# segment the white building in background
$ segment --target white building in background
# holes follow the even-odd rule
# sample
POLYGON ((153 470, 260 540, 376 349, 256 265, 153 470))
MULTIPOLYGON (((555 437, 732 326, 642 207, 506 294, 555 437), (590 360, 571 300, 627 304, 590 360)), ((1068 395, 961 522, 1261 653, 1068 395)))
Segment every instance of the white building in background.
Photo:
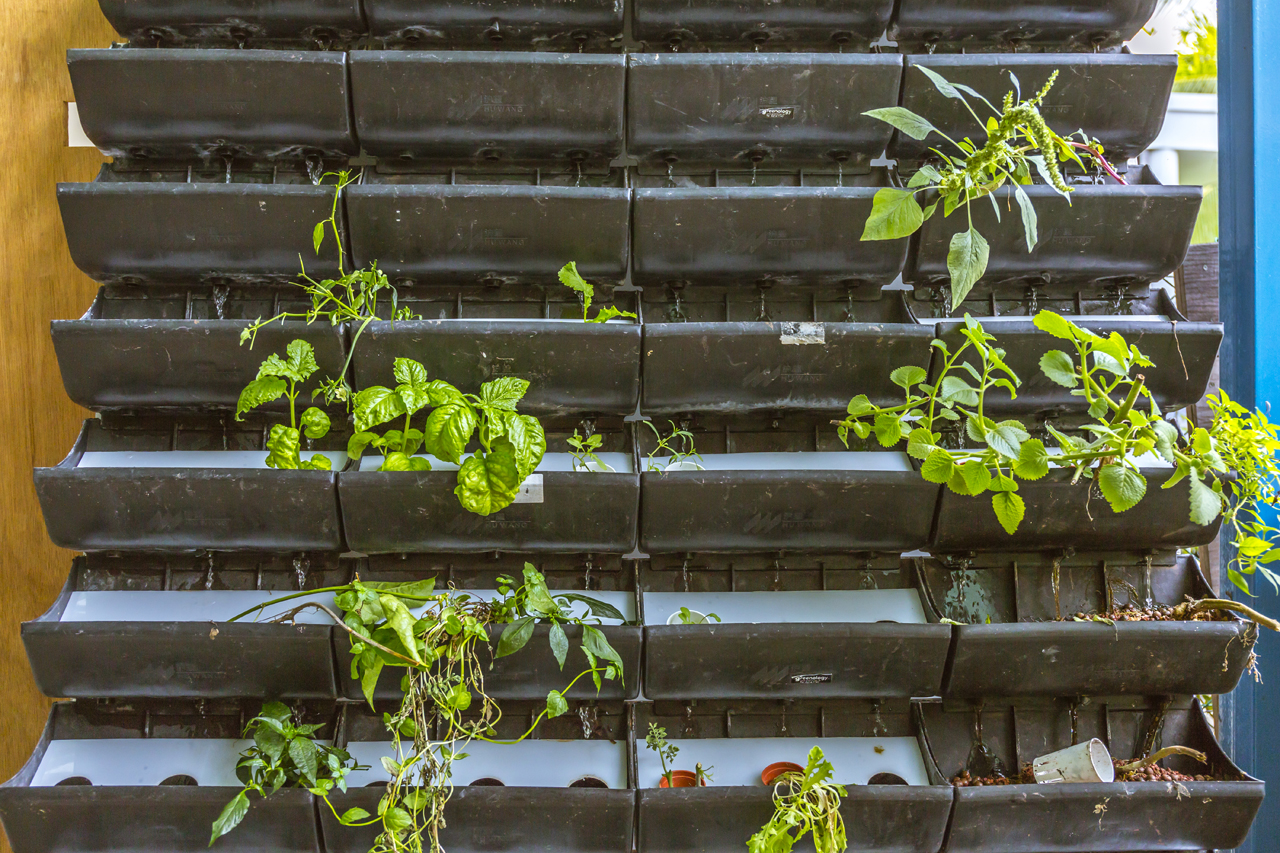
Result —
MULTIPOLYGON (((1194 242, 1210 242, 1217 238, 1216 220, 1218 207, 1218 135, 1216 94, 1173 92, 1163 128, 1154 143, 1140 158, 1162 183, 1200 185, 1206 192, 1194 242)), ((1181 31, 1189 25, 1194 12, 1216 21, 1216 0, 1173 0, 1163 5, 1144 30, 1129 43, 1134 53, 1174 53, 1178 51, 1181 31)))

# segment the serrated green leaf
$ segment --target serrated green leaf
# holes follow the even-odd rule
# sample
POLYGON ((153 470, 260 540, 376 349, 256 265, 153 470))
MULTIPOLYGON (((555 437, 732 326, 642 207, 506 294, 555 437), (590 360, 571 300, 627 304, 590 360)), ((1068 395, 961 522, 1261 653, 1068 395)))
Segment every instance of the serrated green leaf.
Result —
POLYGON ((593 300, 594 292, 594 287, 579 274, 575 262, 569 262, 559 270, 558 277, 562 284, 581 294, 583 301, 583 313, 585 318, 593 300))
POLYGON ((1055 312, 1042 310, 1037 313, 1033 321, 1036 328, 1049 334, 1056 338, 1075 341, 1077 337, 1074 331, 1077 327, 1055 312))
POLYGON ((928 429, 916 428, 908 436, 907 453, 915 459, 926 460, 935 448, 934 436, 928 429))
POLYGON ((860 394, 851 399, 847 407, 848 414, 853 417, 858 417, 874 410, 875 408, 870 402, 866 394, 860 394))
POLYGON ((359 432, 367 431, 372 427, 403 417, 406 413, 404 402, 396 390, 380 386, 371 386, 355 394, 352 402, 355 428, 359 432))
POLYGON ((299 382, 303 382, 318 369, 311 344, 301 339, 295 339, 286 346, 286 358, 283 360, 275 354, 270 355, 259 368, 258 377, 275 376, 299 382))
POLYGON ((979 404, 979 392, 965 380, 959 377, 947 376, 941 381, 939 397, 943 402, 953 402, 960 405, 975 406, 979 404))
POLYGON ((862 114, 877 119, 886 123, 915 140, 921 140, 937 130, 932 123, 908 109, 894 106, 867 111, 862 114))
POLYGON ((874 422, 874 428, 877 439, 881 446, 888 448, 896 446, 901 440, 903 436, 902 422, 899 415, 886 413, 876 415, 874 422))
POLYGON ((924 382, 928 378, 925 369, 912 365, 897 368, 890 373, 890 381, 908 391, 914 385, 924 382))
POLYGON ((878 190, 873 198, 872 209, 865 224, 861 240, 890 240, 904 238, 916 232, 924 222, 923 211, 915 197, 916 190, 885 187, 878 190))
POLYGON ((1038 480, 1046 476, 1049 470, 1049 456, 1043 442, 1039 439, 1028 439, 1021 444, 1018 456, 1012 467, 1014 474, 1023 480, 1038 480))
POLYGON ((975 284, 985 273, 989 258, 989 244, 971 225, 967 230, 958 232, 952 236, 947 258, 947 266, 951 278, 952 306, 958 306, 965 300, 975 284))
POLYGON ((1137 471, 1117 463, 1103 465, 1098 473, 1097 480, 1102 493, 1114 512, 1121 513, 1131 508, 1141 501, 1146 491, 1146 480, 1137 471))
POLYGON ((1192 473, 1190 484, 1190 518, 1194 523, 1204 526, 1211 525, 1222 511, 1223 506, 1222 497, 1196 475, 1192 473))
POLYGON ((1064 352, 1059 350, 1050 350, 1042 355, 1039 362, 1040 369, 1045 376, 1055 383, 1066 388, 1075 388, 1079 383, 1073 360, 1064 352))
POLYGON ((921 468, 921 477, 929 482, 940 484, 947 483, 952 477, 955 470, 955 466, 949 453, 941 448, 936 448, 928 456, 921 468))
POLYGON ((1019 427, 1005 423, 1001 423, 986 433, 986 443, 998 453, 1007 458, 1017 459, 1020 453, 1022 442, 1028 434, 1019 427))
POLYGON ((960 467, 960 472, 970 495, 979 495, 987 489, 991 481, 991 474, 985 463, 978 461, 970 461, 960 467))
POLYGON ((1015 533, 1025 515, 1025 504, 1022 498, 1014 492, 1008 491, 997 491, 992 496, 992 505, 998 520, 1004 530, 1011 535, 1015 533))

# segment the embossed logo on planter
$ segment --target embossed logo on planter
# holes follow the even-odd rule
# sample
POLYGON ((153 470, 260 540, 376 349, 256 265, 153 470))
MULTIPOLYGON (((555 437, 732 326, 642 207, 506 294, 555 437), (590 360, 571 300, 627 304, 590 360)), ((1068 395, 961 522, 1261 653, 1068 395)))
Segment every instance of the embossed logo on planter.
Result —
POLYGON ((482 98, 481 111, 486 115, 521 115, 524 111, 524 106, 520 104, 508 103, 503 101, 502 96, 498 95, 484 95, 482 98))
POLYGON ((502 229, 490 228, 482 231, 481 241, 484 246, 490 248, 521 247, 527 244, 528 238, 523 236, 518 236, 505 234, 502 229))
POLYGON ((775 532, 794 532, 826 529, 830 527, 830 521, 813 518, 810 514, 802 512, 786 512, 784 513, 757 513, 744 525, 743 534, 765 534, 775 532))
POLYGON ((832 682, 832 673, 802 673, 789 676, 791 683, 798 684, 820 684, 832 682))
POLYGON ((777 382, 792 385, 798 385, 817 384, 825 377, 825 373, 808 372, 802 365, 782 365, 771 367, 758 367, 745 376, 742 381, 742 387, 750 389, 758 389, 767 387, 777 382))

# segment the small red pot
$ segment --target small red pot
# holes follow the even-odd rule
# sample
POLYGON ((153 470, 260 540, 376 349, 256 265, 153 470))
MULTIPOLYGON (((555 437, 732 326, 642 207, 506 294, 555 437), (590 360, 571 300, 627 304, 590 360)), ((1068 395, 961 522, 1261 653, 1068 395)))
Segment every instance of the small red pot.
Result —
MULTIPOLYGON (((660 781, 660 788, 675 788, 698 787, 699 783, 696 775, 693 771, 681 770, 675 770, 670 772, 670 784, 665 774, 660 781)), ((700 785, 705 787, 705 779, 700 785)))
POLYGON ((779 776, 785 773, 803 773, 804 768, 797 764, 792 762, 777 762, 767 766, 761 773, 761 779, 764 785, 769 786, 773 785, 779 776))

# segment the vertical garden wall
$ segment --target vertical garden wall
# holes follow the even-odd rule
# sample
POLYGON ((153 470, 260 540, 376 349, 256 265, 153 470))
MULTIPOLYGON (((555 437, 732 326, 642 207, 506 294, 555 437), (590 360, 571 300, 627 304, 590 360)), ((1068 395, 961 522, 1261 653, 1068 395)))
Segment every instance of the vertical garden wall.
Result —
MULTIPOLYGON (((1214 540, 1220 521, 1187 516, 1200 478, 1157 489, 1173 470, 1153 445, 1127 448, 1151 487, 1122 513, 1109 486, 1051 459, 1042 442, 1086 440, 1097 401, 1057 378, 1045 310, 1144 354, 1107 356, 1155 420, 1201 398, 1223 334, 1219 325, 1186 321, 1159 282, 1183 262, 1201 191, 1162 185, 1130 160, 1160 131, 1175 58, 1131 55, 1122 45, 1145 23, 1155 1, 841 0, 837 2, 284 0, 101 2, 124 44, 67 55, 84 131, 111 159, 94 182, 56 188, 72 258, 102 286, 83 316, 51 324, 67 395, 95 412, 63 463, 33 474, 51 540, 78 552, 59 600, 21 630, 39 687, 59 701, 26 768, 0 788, 0 815, 16 853, 205 849, 319 851, 723 851, 784 852, 785 816, 816 808, 818 849, 915 853, 994 850, 1066 852, 1231 849, 1245 837, 1264 793, 1219 747, 1198 696, 1228 692, 1251 667, 1256 624, 1174 607, 1214 595, 1188 550, 1214 540), (975 318, 999 342, 998 366, 1021 377, 1016 393, 952 393, 947 408, 978 406, 925 442, 948 453, 996 443, 984 430, 1041 450, 1011 491, 937 474, 911 422, 857 419, 956 379, 975 318), (1035 113, 1089 156, 1057 155, 963 206, 866 240, 885 200, 975 156, 1011 107, 1047 87, 1035 113), (1097 738, 1114 759, 1096 781, 1036 782, 1032 760, 1097 738), (957 291, 957 237, 981 232, 984 273, 957 291), (998 509, 1013 490, 1021 509, 1014 523, 998 509)), ((966 375, 985 382, 992 359, 971 348, 966 375)))

